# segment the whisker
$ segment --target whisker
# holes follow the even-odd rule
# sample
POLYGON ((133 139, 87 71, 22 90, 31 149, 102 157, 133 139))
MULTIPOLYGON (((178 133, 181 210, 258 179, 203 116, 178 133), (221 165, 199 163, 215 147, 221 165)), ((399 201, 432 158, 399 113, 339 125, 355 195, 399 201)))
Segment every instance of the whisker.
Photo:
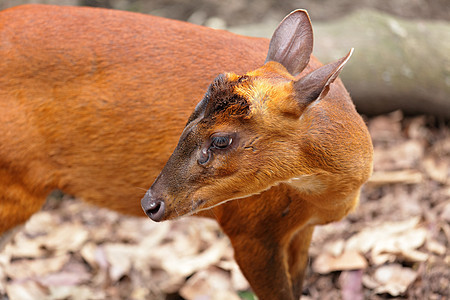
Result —
POLYGON ((134 187, 135 189, 144 190, 142 191, 147 191, 148 189, 140 187, 134 187))
POLYGON ((210 209, 211 212, 215 219, 218 220, 217 217, 216 213, 215 213, 214 209, 210 209))

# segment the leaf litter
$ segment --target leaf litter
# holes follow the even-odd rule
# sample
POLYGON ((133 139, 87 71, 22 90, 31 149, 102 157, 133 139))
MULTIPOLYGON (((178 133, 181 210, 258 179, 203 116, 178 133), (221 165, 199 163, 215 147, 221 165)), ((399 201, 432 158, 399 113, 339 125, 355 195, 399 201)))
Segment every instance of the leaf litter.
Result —
MULTIPOLYGON (((359 207, 342 221, 316 228, 310 250, 310 267, 304 284, 303 299, 433 299, 450 299, 450 132, 448 126, 428 117, 405 118, 399 111, 373 118, 368 121, 375 148, 374 174, 363 189, 359 207)), ((35 215, 0 254, 0 299, 175 299, 200 300, 241 299, 240 295, 248 295, 249 286, 234 260, 230 242, 214 221, 197 218, 184 218, 173 222, 154 223, 144 218, 131 218, 103 209, 95 208, 65 196, 62 202, 54 195, 43 210, 35 215)))

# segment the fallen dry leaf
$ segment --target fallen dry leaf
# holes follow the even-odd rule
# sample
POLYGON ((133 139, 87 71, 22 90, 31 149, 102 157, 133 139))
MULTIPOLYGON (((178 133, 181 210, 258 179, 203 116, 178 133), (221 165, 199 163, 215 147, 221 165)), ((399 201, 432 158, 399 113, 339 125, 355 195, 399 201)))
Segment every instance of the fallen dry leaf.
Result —
MULTIPOLYGON (((171 225, 170 222, 165 222, 161 223, 155 223, 159 226, 153 228, 153 229, 150 234, 149 234, 142 236, 138 239, 141 247, 145 249, 152 249, 157 246, 161 244, 163 240, 167 237, 171 229, 171 225)), ((141 224, 142 223, 152 223, 147 220, 139 220, 141 224)))
POLYGON ((49 212, 43 211, 33 215, 30 219, 25 225, 25 231, 29 236, 34 237, 43 234, 47 233, 56 227, 58 224, 57 218, 49 212))
POLYGON ((62 271, 64 272, 52 273, 40 278, 36 281, 45 286, 49 287, 52 286, 76 286, 88 281, 90 278, 90 274, 86 272, 79 273, 72 272, 62 271))
POLYGON ((41 276, 57 272, 59 270, 69 261, 71 255, 65 254, 64 255, 54 256, 56 257, 44 258, 31 260, 27 259, 16 260, 11 263, 5 270, 7 275, 14 280, 19 280, 30 278, 40 278, 41 276))
POLYGON ((429 258, 427 254, 415 250, 423 245, 426 239, 427 233, 427 229, 418 226, 419 218, 412 218, 408 220, 400 222, 386 222, 380 225, 365 229, 350 238, 347 242, 346 249, 359 251, 362 253, 370 253, 374 264, 380 265, 388 261, 392 261, 398 254, 413 261, 423 261, 429 258))
POLYGON ((204 271, 200 271, 187 280, 186 284, 180 289, 180 295, 187 300, 198 300, 202 299, 221 300, 240 300, 239 296, 235 293, 227 279, 228 275, 226 271, 215 267, 211 267, 204 271))
POLYGON ((137 253, 137 247, 134 245, 114 244, 110 243, 103 246, 109 266, 109 273, 110 277, 114 282, 119 280, 123 276, 129 273, 134 263, 135 258, 137 253))
POLYGON ((141 300, 152 299, 148 296, 150 296, 148 288, 145 288, 142 287, 134 289, 130 296, 130 300, 141 300))
POLYGON ((403 170, 399 171, 377 171, 373 173, 368 182, 369 185, 378 186, 389 184, 396 184, 400 183, 405 184, 415 184, 419 183, 423 181, 423 176, 421 172, 414 170, 403 170))
POLYGON ((426 243, 426 248, 433 253, 437 254, 438 255, 443 255, 446 253, 447 249, 444 245, 434 240, 429 239, 426 243))
MULTIPOLYGON (((447 202, 449 203, 446 203, 440 215, 440 218, 444 221, 450 223, 450 201, 447 202)), ((450 193, 449 195, 450 198, 450 193)), ((450 188, 449 191, 450 192, 450 188)))
POLYGON ((443 184, 447 184, 450 183, 449 179, 450 177, 450 161, 448 161, 440 159, 433 157, 427 157, 423 162, 423 166, 428 176, 432 179, 443 184))
POLYGON ((0 262, 0 294, 2 293, 6 293, 6 278, 7 278, 5 273, 3 269, 4 264, 3 266, 0 262))
POLYGON ((335 257, 341 255, 345 248, 345 241, 342 239, 340 239, 335 241, 327 243, 324 245, 323 250, 328 253, 335 257))
POLYGON ((398 264, 394 264, 381 267, 375 270, 374 279, 380 284, 375 289, 376 293, 387 293, 394 297, 403 294, 411 283, 416 279, 417 273, 410 268, 403 267, 398 264))
POLYGON ((359 252, 355 251, 344 251, 339 257, 335 257, 327 253, 320 254, 314 261, 312 266, 313 271, 318 273, 325 274, 335 271, 350 270, 365 269, 368 265, 366 260, 359 252))
POLYGON ((405 141, 390 147, 384 148, 376 148, 374 151, 374 170, 377 171, 382 170, 387 171, 391 171, 409 169, 413 169, 417 168, 419 163, 423 157, 424 153, 424 148, 421 141, 414 140, 407 140, 405 141))
MULTIPOLYGON (((96 253, 98 250, 98 245, 92 242, 87 242, 80 251, 80 253, 83 259, 88 263, 90 267, 95 269, 99 267, 98 261, 96 253)), ((107 264, 106 259, 104 263, 103 262, 104 270, 107 266, 107 264)))
POLYGON ((16 233, 14 239, 14 243, 7 245, 4 252, 10 254, 10 258, 29 258, 44 257, 47 252, 40 243, 36 242, 36 240, 27 236, 23 231, 16 233))
POLYGON ((75 224, 67 224, 54 228, 47 236, 43 237, 38 237, 38 241, 41 245, 47 249, 62 253, 77 251, 81 249, 81 248, 88 238, 89 232, 80 224, 75 224))
POLYGON ((371 252, 372 258, 375 264, 381 264, 387 261, 382 258, 382 254, 400 254, 411 261, 415 262, 420 261, 425 261, 428 257, 428 255, 415 250, 416 249, 423 245, 426 239, 427 233, 426 229, 422 228, 411 228, 401 232, 392 230, 389 235, 385 235, 379 242, 375 244, 371 252))
POLYGON ((172 274, 176 274, 180 276, 186 277, 192 274, 197 271, 205 268, 210 265, 217 264, 220 260, 223 254, 228 248, 229 244, 225 239, 221 241, 217 242, 207 249, 201 253, 194 256, 174 257, 173 259, 164 261, 162 265, 163 269, 172 274))
POLYGON ((224 270, 228 271, 231 275, 231 282, 233 289, 233 290, 240 291, 245 291, 250 289, 249 283, 248 282, 242 273, 237 264, 230 256, 228 259, 222 260, 217 264, 217 266, 224 270))
POLYGON ((24 281, 20 282, 11 282, 6 285, 6 291, 8 295, 9 299, 31 300, 42 299, 46 299, 48 294, 48 289, 44 288, 37 283, 32 281, 24 281))
POLYGON ((106 297, 104 292, 100 291, 96 291, 86 286, 80 285, 82 286, 54 286, 49 288, 50 292, 49 295, 49 299, 65 299, 76 300, 97 299, 105 299, 106 297))

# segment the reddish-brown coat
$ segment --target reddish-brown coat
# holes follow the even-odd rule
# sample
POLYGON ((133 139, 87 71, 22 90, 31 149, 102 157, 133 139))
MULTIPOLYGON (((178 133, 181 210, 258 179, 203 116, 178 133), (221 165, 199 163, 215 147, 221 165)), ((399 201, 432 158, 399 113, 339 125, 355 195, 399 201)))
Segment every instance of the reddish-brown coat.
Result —
POLYGON ((98 9, 32 5, 8 9, 0 13, 1 46, 0 52, 0 119, 2 130, 0 137, 0 165, 2 192, 0 205, 18 206, 19 198, 27 202, 13 215, 6 209, 0 210, 0 232, 26 219, 40 208, 49 192, 57 188, 97 205, 104 206, 129 214, 143 215, 139 201, 170 155, 191 112, 204 93, 212 78, 225 70, 238 70, 242 73, 263 63, 268 43, 265 39, 248 38, 172 20, 138 14, 98 9), (16 192, 27 196, 12 196, 10 200, 6 198, 12 188, 12 182, 16 183, 16 192))

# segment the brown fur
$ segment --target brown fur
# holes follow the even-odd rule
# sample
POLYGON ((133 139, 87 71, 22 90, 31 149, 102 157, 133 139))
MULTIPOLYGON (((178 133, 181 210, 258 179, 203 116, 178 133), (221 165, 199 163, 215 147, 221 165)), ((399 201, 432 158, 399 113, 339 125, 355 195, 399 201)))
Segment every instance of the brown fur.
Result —
POLYGON ((244 77, 239 78, 235 81, 230 81, 223 75, 219 75, 209 87, 205 97, 208 103, 205 109, 204 116, 208 118, 216 120, 216 119, 234 117, 246 117, 249 113, 249 102, 243 97, 233 91, 235 87, 244 77))
MULTIPOLYGON (((332 84, 326 98, 316 105, 299 108, 288 99, 293 92, 292 77, 280 63, 268 63, 262 67, 269 45, 268 40, 243 37, 181 22, 126 12, 99 9, 30 5, 0 11, 0 148, 0 234, 22 223, 40 208, 50 190, 59 189, 94 204, 132 215, 143 215, 138 202, 163 167, 168 181, 155 181, 161 197, 170 198, 166 209, 183 213, 196 213, 216 219, 229 237, 234 247, 236 259, 259 299, 296 299, 300 294, 313 226, 342 218, 356 205, 360 186, 370 174, 372 157, 370 139, 364 124, 357 114, 345 89, 339 79, 332 84), (242 130, 226 156, 215 155, 213 166, 204 167, 186 164, 193 146, 200 148, 217 131, 242 130), (183 126, 212 79, 224 71, 231 71, 211 93, 212 100, 202 102, 191 117, 184 131, 183 126), (298 170, 315 177, 301 178, 300 186, 284 181, 298 175, 298 170), (181 133, 181 138, 169 164, 165 165, 181 133), (226 199, 248 197, 210 208, 226 199), (182 187, 187 184, 200 188, 190 191, 182 187), (202 119, 208 114, 216 116, 208 121, 202 119), (290 161, 298 161, 298 166, 290 165, 290 161), (276 182, 283 182, 263 192, 276 182)), ((322 66, 312 57, 301 76, 322 66)))

